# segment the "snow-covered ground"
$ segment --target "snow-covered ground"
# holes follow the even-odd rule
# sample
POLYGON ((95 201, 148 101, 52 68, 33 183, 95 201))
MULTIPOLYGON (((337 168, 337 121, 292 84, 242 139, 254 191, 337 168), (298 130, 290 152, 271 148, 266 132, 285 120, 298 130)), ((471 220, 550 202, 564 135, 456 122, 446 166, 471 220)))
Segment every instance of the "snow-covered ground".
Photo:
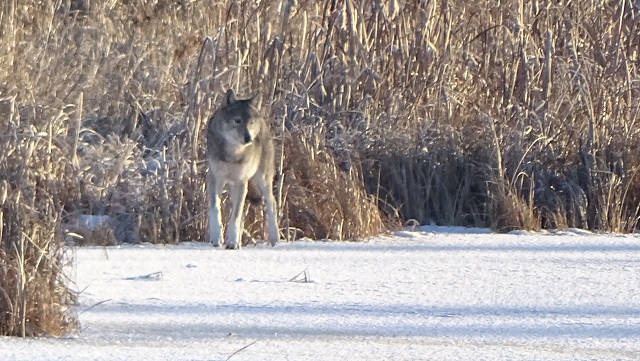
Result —
POLYGON ((175 246, 126 246, 114 248, 75 248, 75 266, 70 272, 81 294, 78 312, 82 326, 79 334, 60 339, 46 338, 34 339, 0 338, 0 360, 448 360, 640 360, 640 235, 598 235, 585 232, 495 234, 479 229, 426 227, 414 232, 406 231, 360 243, 306 242, 244 248, 240 251, 228 251, 192 243, 175 246))

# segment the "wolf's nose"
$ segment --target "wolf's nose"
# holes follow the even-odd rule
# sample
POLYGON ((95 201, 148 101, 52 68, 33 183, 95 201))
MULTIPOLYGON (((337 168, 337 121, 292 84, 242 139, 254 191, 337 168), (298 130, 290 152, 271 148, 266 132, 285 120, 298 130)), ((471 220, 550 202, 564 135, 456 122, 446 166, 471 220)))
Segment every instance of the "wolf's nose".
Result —
POLYGON ((247 143, 248 143, 252 142, 252 138, 251 134, 245 134, 244 138, 244 142, 247 143))

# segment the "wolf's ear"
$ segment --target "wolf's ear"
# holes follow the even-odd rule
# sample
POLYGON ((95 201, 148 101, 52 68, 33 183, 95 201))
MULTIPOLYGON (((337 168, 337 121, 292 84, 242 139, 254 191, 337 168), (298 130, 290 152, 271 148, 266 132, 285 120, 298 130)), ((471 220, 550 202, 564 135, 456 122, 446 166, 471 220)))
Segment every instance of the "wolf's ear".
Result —
POLYGON ((233 90, 232 89, 228 89, 225 95, 225 104, 228 105, 232 105, 236 103, 237 101, 237 99, 233 90))
POLYGON ((259 92, 257 92, 249 98, 250 104, 255 107, 259 109, 262 102, 262 100, 261 93, 259 92))

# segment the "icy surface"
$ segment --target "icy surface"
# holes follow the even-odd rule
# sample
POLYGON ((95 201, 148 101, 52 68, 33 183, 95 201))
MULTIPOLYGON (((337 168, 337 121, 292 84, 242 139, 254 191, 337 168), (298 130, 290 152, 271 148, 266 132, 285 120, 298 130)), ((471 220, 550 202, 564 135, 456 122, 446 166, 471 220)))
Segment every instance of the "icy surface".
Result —
POLYGON ((359 243, 305 242, 244 248, 240 251, 228 251, 194 243, 171 246, 126 246, 118 248, 80 248, 70 251, 76 264, 69 272, 81 292, 79 311, 81 331, 71 337, 30 339, 0 338, 0 360, 385 360, 640 360, 640 236, 599 235, 577 230, 551 233, 530 233, 494 234, 482 229, 425 227, 359 243))

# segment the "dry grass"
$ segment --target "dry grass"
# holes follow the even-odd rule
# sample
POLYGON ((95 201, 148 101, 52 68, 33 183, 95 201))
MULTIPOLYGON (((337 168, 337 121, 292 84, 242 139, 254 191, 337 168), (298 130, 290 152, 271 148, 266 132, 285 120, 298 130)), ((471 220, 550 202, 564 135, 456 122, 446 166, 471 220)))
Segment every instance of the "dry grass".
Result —
POLYGON ((58 336, 74 329, 77 323, 74 314, 68 308, 74 300, 74 295, 66 287, 67 283, 62 269, 64 260, 63 253, 64 237, 61 224, 62 207, 56 200, 59 192, 65 187, 63 175, 67 169, 61 150, 54 143, 51 125, 48 121, 27 120, 17 113, 14 98, 0 100, 0 105, 3 109, 4 126, 0 146, 0 335, 16 335, 20 336, 49 335, 58 336))
MULTIPOLYGON (((87 235, 111 241, 176 243, 185 240, 203 240, 206 230, 204 176, 204 135, 207 117, 228 86, 242 93, 258 92, 278 138, 280 171, 277 187, 283 233, 289 238, 303 237, 361 239, 380 232, 384 222, 416 221, 424 223, 490 226, 500 230, 575 227, 621 232, 636 231, 640 214, 640 127, 640 9, 630 1, 578 1, 509 0, 500 2, 340 0, 314 1, 252 1, 86 0, 30 1, 6 0, 0 6, 0 130, 2 145, 0 177, 10 190, 3 206, 3 273, 11 276, 2 289, 14 289, 25 273, 57 279, 62 226, 71 227, 83 216, 107 215, 114 229, 87 235), (47 248, 44 259, 35 255, 47 248)), ((261 212, 249 212, 248 231, 260 238, 261 212)), ((24 322, 2 323, 6 332, 15 334, 24 322)), ((13 292, 3 299, 7 306, 26 296, 13 292)))
POLYGON ((285 234, 289 240, 304 236, 316 239, 352 240, 361 238, 365 235, 379 233, 386 229, 374 200, 365 190, 359 166, 348 163, 337 164, 327 150, 323 140, 324 136, 323 131, 316 131, 311 134, 288 133, 285 142, 285 157, 287 161, 282 174, 284 178, 282 202, 284 204, 285 234))

